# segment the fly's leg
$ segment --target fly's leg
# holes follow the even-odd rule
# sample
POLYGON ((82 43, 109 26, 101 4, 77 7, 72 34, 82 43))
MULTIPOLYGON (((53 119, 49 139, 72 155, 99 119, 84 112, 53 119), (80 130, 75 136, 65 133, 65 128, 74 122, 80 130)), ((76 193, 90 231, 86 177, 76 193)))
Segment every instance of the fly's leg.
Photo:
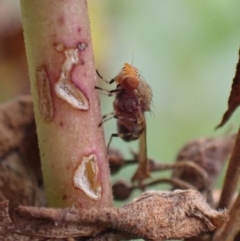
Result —
MULTIPOLYGON (((96 87, 94 88, 102 91, 108 94, 108 96, 112 96, 114 93, 117 93, 122 90, 118 88, 118 85, 116 89, 110 90, 105 89, 98 86, 94 86, 96 87)), ((114 79, 112 79, 109 81, 105 80, 100 74, 97 69, 96 72, 99 78, 101 79, 108 84, 111 84, 115 82, 114 79)))
MULTIPOLYGON (((132 136, 132 134, 131 130, 126 129, 122 130, 124 129, 121 130, 120 128, 119 133, 116 133, 112 134, 110 138, 107 146, 107 150, 109 150, 110 143, 112 142, 112 138, 115 137, 119 137, 123 139, 124 140, 125 140, 132 136), (124 132, 124 130, 127 130, 127 132, 124 132)), ((132 118, 119 115, 113 115, 113 117, 119 120, 126 120, 135 122, 137 120, 134 118, 132 118)))
MULTIPOLYGON (((139 144, 139 151, 138 160, 139 164, 137 169, 135 173, 132 178, 132 182, 137 181, 139 186, 139 187, 143 189, 143 181, 150 176, 148 159, 147 158, 147 149, 146 130, 146 123, 144 120, 144 123, 145 127, 143 132, 140 137, 139 144)), ((144 117, 145 119, 145 116, 144 117)))
POLYGON ((109 120, 113 118, 116 118, 116 116, 114 112, 109 113, 107 114, 102 116, 102 120, 99 124, 99 127, 104 123, 109 120))
POLYGON ((96 70, 96 72, 99 78, 101 79, 108 84, 112 84, 114 81, 114 79, 112 79, 109 81, 105 80, 100 74, 98 70, 96 70))
POLYGON ((115 134, 112 134, 109 140, 107 147, 107 152, 109 149, 109 147, 113 137, 119 137, 119 134, 117 133, 113 133, 115 134))
POLYGON ((114 94, 119 92, 123 90, 122 89, 118 89, 117 87, 117 89, 109 90, 102 88, 98 86, 94 86, 95 89, 102 91, 106 93, 107 93, 108 96, 113 96, 114 94))
POLYGON ((112 134, 110 138, 107 146, 107 150, 109 150, 109 147, 112 141, 112 138, 115 137, 125 138, 130 136, 133 134, 129 132, 130 133, 116 133, 112 134))

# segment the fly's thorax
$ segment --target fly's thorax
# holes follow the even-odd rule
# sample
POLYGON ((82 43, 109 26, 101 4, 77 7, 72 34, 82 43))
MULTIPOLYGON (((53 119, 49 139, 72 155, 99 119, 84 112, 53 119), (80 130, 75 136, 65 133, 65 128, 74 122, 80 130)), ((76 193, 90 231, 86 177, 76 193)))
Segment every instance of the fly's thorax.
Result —
POLYGON ((117 109, 121 111, 121 112, 132 113, 133 116, 134 114, 134 112, 140 108, 138 101, 135 96, 134 92, 127 92, 123 90, 124 91, 119 92, 116 96, 116 98, 113 104, 115 110, 117 109))
POLYGON ((113 104, 113 105, 116 115, 130 115, 134 118, 135 118, 137 123, 141 123, 144 118, 144 112, 150 110, 150 106, 151 102, 150 103, 148 99, 146 104, 145 101, 147 100, 143 98, 145 97, 137 90, 135 90, 131 92, 127 92, 123 90, 116 95, 116 98, 113 104))
POLYGON ((128 75, 136 78, 139 79, 140 77, 138 70, 138 69, 133 66, 129 64, 125 63, 123 68, 122 68, 121 72, 125 73, 125 75, 128 75))

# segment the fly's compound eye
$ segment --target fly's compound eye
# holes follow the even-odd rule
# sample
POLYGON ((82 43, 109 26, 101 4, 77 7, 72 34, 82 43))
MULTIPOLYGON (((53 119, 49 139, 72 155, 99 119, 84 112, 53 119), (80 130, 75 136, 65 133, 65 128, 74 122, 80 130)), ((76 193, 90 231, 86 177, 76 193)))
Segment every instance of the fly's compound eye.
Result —
POLYGON ((125 89, 129 91, 132 91, 138 87, 139 81, 136 77, 129 76, 124 78, 123 78, 121 82, 121 86, 124 90, 125 89))

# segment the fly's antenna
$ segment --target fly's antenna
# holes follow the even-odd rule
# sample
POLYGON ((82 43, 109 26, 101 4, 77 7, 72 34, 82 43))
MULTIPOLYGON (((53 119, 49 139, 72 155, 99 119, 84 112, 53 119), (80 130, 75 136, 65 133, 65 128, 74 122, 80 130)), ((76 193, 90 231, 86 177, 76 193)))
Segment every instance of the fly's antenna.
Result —
POLYGON ((132 50, 132 55, 131 66, 132 66, 134 59, 134 54, 132 50))

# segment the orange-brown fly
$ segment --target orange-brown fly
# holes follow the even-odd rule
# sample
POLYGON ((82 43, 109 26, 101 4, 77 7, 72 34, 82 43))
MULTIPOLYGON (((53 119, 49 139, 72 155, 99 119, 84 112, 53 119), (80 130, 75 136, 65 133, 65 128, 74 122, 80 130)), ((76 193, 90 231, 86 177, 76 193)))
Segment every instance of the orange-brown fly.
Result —
POLYGON ((137 69, 131 65, 125 63, 124 66, 115 78, 114 78, 109 82, 103 79, 101 75, 97 72, 98 76, 106 82, 112 84, 114 81, 117 85, 116 89, 111 90, 107 90, 97 86, 94 88, 104 91, 108 92, 108 96, 115 95, 115 99, 113 103, 114 112, 107 115, 104 115, 102 121, 99 125, 100 126, 109 119, 113 118, 117 118, 117 122, 118 134, 112 134, 108 144, 108 149, 110 144, 113 137, 121 137, 123 140, 128 141, 137 140, 140 136, 140 151, 142 154, 139 158, 139 165, 138 169, 133 178, 133 180, 138 180, 140 181, 149 176, 148 172, 147 161, 146 136, 146 127, 145 112, 149 111, 151 110, 152 94, 151 88, 149 86, 141 77, 137 69))

